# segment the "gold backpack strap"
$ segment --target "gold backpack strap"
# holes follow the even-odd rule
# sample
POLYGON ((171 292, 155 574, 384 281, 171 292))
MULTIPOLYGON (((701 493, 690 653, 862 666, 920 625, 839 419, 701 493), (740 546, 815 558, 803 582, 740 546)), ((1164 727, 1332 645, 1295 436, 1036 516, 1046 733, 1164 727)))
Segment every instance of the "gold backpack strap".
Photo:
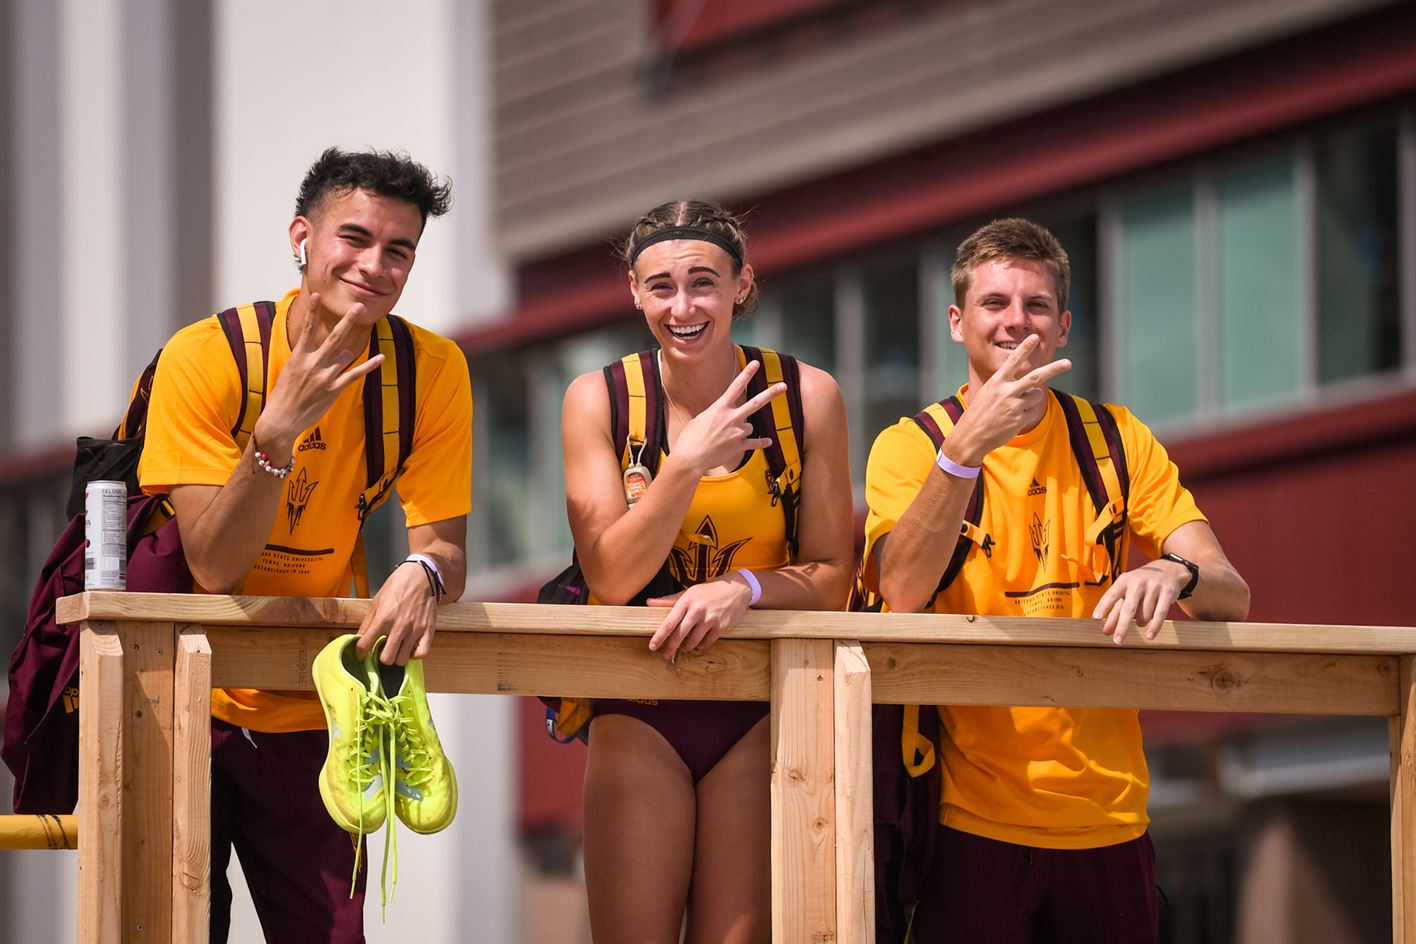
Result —
POLYGON ((911 778, 918 777, 930 771, 936 763, 935 744, 921 733, 919 723, 920 705, 904 705, 901 739, 901 754, 903 763, 911 778))
POLYGON ((647 436, 649 405, 648 386, 643 355, 636 353, 625 356, 621 361, 627 398, 626 407, 626 440, 621 458, 621 467, 626 469, 636 458, 648 466, 648 456, 636 455, 646 442, 647 436))
POLYGON ((232 432, 237 448, 243 452, 253 434, 254 426, 263 408, 266 394, 266 362, 265 349, 269 342, 269 325, 263 327, 256 309, 256 303, 236 307, 236 316, 239 321, 245 360, 244 368, 241 372, 245 380, 245 401, 237 426, 232 432))

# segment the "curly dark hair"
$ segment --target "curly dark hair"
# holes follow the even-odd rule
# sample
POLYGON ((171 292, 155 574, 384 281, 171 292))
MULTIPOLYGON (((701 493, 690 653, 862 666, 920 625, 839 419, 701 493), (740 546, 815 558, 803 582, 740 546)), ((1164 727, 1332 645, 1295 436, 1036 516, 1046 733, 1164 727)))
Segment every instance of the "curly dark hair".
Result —
POLYGON ((386 197, 405 201, 417 207, 425 226, 429 216, 440 217, 449 210, 452 200, 450 180, 436 176, 423 165, 411 159, 406 153, 387 151, 345 151, 337 147, 330 147, 323 152, 306 173, 296 198, 295 215, 309 217, 329 194, 354 190, 364 190, 386 197))

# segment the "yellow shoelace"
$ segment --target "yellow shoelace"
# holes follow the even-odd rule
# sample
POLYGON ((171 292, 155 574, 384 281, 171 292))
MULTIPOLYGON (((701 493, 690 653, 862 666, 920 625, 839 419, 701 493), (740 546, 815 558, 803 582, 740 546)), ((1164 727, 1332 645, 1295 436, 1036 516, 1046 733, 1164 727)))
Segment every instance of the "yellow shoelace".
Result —
POLYGON ((404 693, 391 700, 395 710, 395 725, 399 751, 396 764, 396 775, 411 787, 419 787, 431 781, 432 773, 429 751, 420 726, 417 722, 412 696, 404 693))
MULTIPOLYGON (((393 860, 393 888, 397 883, 397 873, 395 794, 395 772, 397 768, 397 712, 392 702, 380 694, 370 693, 362 696, 354 741, 358 753, 355 782, 362 788, 373 782, 374 776, 382 775, 386 816, 386 835, 381 872, 381 921, 386 915, 386 906, 389 899, 388 869, 391 852, 393 860), (367 777, 357 776, 366 771, 367 777), (376 767, 368 761, 374 759, 376 767)), ((354 870, 351 879, 350 898, 354 895, 365 835, 363 824, 363 807, 360 803, 360 826, 356 843, 354 870)))

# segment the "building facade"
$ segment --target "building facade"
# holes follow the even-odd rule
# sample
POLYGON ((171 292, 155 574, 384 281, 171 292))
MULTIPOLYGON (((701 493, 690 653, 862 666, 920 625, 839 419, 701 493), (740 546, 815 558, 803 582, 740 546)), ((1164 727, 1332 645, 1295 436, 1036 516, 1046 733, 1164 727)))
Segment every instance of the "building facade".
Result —
MULTIPOLYGON (((749 254, 762 286, 762 307, 743 327, 743 340, 780 348, 836 374, 846 398, 857 495, 874 433, 964 382, 965 360, 946 329, 953 247, 980 222, 1022 214, 1049 225, 1071 253, 1073 324, 1064 389, 1129 405, 1159 433, 1253 592, 1253 621, 1416 625, 1416 606, 1405 593, 1416 476, 1416 6, 1394 3, 1128 0, 878 2, 630 0, 494 7, 494 165, 498 239, 516 271, 516 311, 461 337, 479 384, 476 573, 479 595, 524 600, 566 561, 570 544, 561 506, 536 499, 560 489, 559 408, 568 380, 648 343, 612 248, 640 212, 667 199, 710 196, 749 214, 749 254)), ((1175 941, 1387 940, 1386 726, 1377 721, 1148 713, 1156 837, 1175 941)), ((578 749, 550 745, 530 704, 522 731, 522 833, 536 838, 547 870, 574 861, 557 843, 578 829, 578 749)))
MULTIPOLYGON (((8 360, 0 391, 0 602, 7 650, 17 636, 33 576, 60 528, 72 436, 110 428, 132 378, 171 331, 205 312, 290 285, 284 230, 299 173, 325 144, 400 146, 456 180, 457 208, 433 226, 401 311, 460 340, 474 383, 474 494, 467 599, 525 600, 569 558, 560 455, 560 399, 571 378, 648 343, 612 248, 640 212, 667 199, 707 196, 746 212, 763 301, 742 339, 779 348, 836 374, 846 399, 857 493, 874 433, 964 382, 964 360, 946 331, 953 246, 982 221, 1022 214, 1051 226, 1072 255, 1071 391, 1129 405, 1159 433, 1253 591, 1254 621, 1416 626, 1405 535, 1416 528, 1416 4, 1385 0, 671 0, 418 1, 396 12, 368 2, 241 0, 10 0, 1 6, 0 279, 10 301, 0 332, 8 360)), ((1248 716, 1148 714, 1155 833, 1174 941, 1384 941, 1389 930, 1385 728, 1378 722, 1248 716)), ((384 934, 438 940, 588 940, 577 883, 581 748, 550 743, 537 704, 485 697, 434 704, 465 788, 457 835, 404 846, 404 881, 384 934)), ((0 858, 0 939, 63 941, 71 857, 27 852, 0 858)), ((397 559, 397 522, 387 516, 373 526, 373 559, 397 559)))

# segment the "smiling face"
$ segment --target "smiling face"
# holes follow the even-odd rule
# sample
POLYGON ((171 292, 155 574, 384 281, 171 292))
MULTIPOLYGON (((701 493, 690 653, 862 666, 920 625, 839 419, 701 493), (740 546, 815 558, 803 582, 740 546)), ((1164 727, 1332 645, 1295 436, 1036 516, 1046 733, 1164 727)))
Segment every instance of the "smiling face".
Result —
POLYGON ((1059 311, 1056 280, 1043 263, 1024 259, 995 258, 979 264, 974 268, 961 306, 955 305, 949 308, 951 335, 954 341, 964 344, 968 359, 970 388, 975 391, 995 373, 1014 348, 1028 336, 1036 334, 1041 341, 1029 359, 1029 370, 1054 361, 1058 349, 1066 345, 1071 319, 1070 311, 1059 311))
POLYGON ((737 272, 730 256, 716 245, 698 240, 669 240, 651 245, 640 254, 629 276, 630 290, 666 357, 690 358, 731 343, 730 329, 735 302, 746 295, 752 284, 752 269, 746 264, 737 272))
POLYGON ((300 241, 306 240, 307 264, 304 271, 302 294, 318 292, 327 318, 338 319, 356 302, 365 305, 366 317, 359 319, 371 324, 389 313, 401 295, 415 259, 416 249, 423 227, 421 213, 413 203, 357 189, 329 193, 307 216, 296 217, 289 228, 292 249, 298 257, 300 241))

